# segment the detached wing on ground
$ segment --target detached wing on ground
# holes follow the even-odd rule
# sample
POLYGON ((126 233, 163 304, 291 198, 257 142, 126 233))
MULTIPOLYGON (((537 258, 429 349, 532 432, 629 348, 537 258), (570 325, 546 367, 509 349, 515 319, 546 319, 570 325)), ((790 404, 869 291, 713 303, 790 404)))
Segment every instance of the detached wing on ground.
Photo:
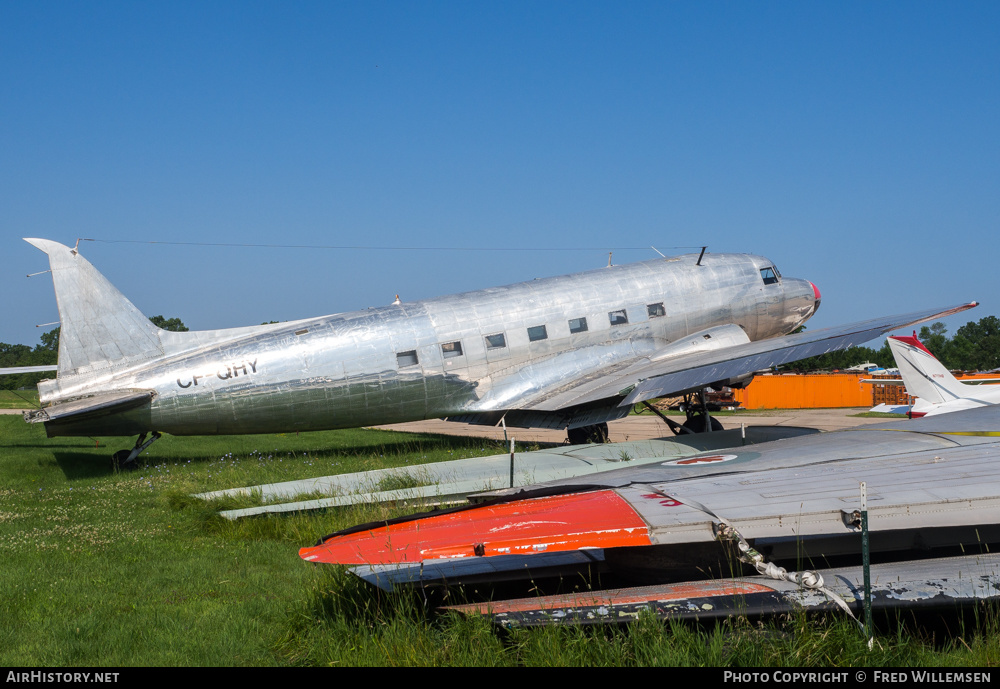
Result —
MULTIPOLYGON (((599 590, 449 606, 445 608, 462 613, 487 615, 501 626, 533 626, 553 623, 585 624, 630 621, 642 612, 650 612, 662 618, 719 619, 734 615, 751 616, 795 613, 804 610, 837 612, 837 607, 829 595, 794 583, 761 576, 749 576, 636 587, 607 591, 599 590)), ((940 610, 953 613, 961 606, 996 598, 1000 587, 1000 555, 985 553, 938 559, 887 563, 871 566, 872 610, 879 611, 904 608, 940 610)), ((864 572, 858 565, 817 570, 831 591, 851 606, 856 617, 861 617, 864 603, 864 572)))
POLYGON ((1000 452, 1000 409, 997 405, 962 412, 801 437, 632 468, 510 491, 487 504, 357 527, 325 537, 314 547, 301 549, 300 556, 312 562, 378 565, 515 556, 527 561, 539 553, 603 550, 608 552, 628 546, 668 547, 681 557, 695 546, 714 542, 719 523, 732 524, 746 539, 767 542, 776 553, 785 548, 794 559, 797 548, 815 538, 823 555, 857 551, 857 532, 845 515, 859 508, 859 482, 867 482, 873 549, 898 550, 934 543, 935 538, 992 541, 1000 521, 1000 488, 996 458, 1000 452))

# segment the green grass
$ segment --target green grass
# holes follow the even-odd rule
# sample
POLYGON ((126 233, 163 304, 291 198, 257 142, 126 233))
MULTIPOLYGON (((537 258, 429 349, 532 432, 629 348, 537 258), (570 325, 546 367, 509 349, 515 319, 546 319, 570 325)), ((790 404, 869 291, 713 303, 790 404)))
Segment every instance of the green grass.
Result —
POLYGON ((37 390, 34 389, 30 390, 0 390, 0 408, 5 409, 31 409, 39 407, 39 398, 37 390))
POLYGON ((481 618, 434 613, 417 591, 386 594, 371 588, 339 567, 309 565, 298 557, 297 549, 336 529, 396 514, 384 505, 230 522, 216 516, 221 503, 207 505, 189 493, 349 471, 415 464, 504 451, 488 441, 368 430, 302 434, 208 438, 164 437, 143 454, 140 471, 115 474, 106 461, 111 452, 131 445, 131 439, 45 438, 41 427, 24 424, 18 416, 2 416, 0 430, 0 666, 273 665, 471 665, 475 666, 568 665, 892 666, 994 665, 1000 662, 996 615, 986 615, 984 624, 944 638, 898 632, 883 634, 870 654, 852 623, 836 615, 818 620, 798 616, 761 627, 738 621, 709 626, 667 624, 646 615, 628 626, 501 630, 481 618))

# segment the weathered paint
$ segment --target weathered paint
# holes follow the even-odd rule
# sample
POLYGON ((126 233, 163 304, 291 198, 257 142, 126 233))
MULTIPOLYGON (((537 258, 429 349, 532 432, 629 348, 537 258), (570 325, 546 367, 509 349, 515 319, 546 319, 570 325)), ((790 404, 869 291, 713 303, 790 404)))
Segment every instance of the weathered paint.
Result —
POLYGON ((300 557, 311 562, 350 564, 377 564, 408 563, 434 559, 566 551, 590 548, 609 548, 650 544, 647 525, 627 502, 612 491, 605 490, 517 501, 458 511, 327 538, 321 545, 300 549, 300 557))
MULTIPOLYGON (((645 611, 662 618, 718 619, 733 616, 765 616, 811 611, 829 611, 844 614, 825 592, 759 576, 747 578, 665 584, 632 588, 478 603, 445 607, 461 613, 487 615, 496 623, 505 626, 529 626, 559 623, 587 624, 629 622, 645 611)), ((873 566, 872 603, 875 610, 930 608, 951 611, 1000 597, 1000 555, 981 554, 931 560, 894 562, 873 566)), ((857 566, 818 570, 827 588, 846 601, 856 616, 860 614, 863 591, 861 570, 857 566)))

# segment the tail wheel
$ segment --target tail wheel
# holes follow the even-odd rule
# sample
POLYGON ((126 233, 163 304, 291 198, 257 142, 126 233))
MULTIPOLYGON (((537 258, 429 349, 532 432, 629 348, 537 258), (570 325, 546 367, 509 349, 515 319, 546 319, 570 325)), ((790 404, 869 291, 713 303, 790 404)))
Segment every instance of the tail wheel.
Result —
POLYGON ((126 449, 115 452, 111 457, 112 469, 120 471, 131 471, 138 468, 136 461, 129 462, 128 459, 131 453, 131 450, 126 449))

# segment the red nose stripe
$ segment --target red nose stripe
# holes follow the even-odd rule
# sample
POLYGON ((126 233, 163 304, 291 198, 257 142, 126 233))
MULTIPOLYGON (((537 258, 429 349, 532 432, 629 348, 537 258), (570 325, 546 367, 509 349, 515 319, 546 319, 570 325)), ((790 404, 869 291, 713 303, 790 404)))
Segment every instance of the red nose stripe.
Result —
POLYGON ((368 564, 412 563, 433 559, 565 551, 587 548, 606 548, 651 544, 647 526, 626 501, 610 490, 599 491, 524 500, 438 515, 330 538, 320 545, 300 549, 300 557, 311 562, 354 565, 368 564))
POLYGON ((813 287, 815 300, 817 302, 821 301, 821 294, 819 290, 816 286, 815 284, 810 282, 810 285, 813 287))

